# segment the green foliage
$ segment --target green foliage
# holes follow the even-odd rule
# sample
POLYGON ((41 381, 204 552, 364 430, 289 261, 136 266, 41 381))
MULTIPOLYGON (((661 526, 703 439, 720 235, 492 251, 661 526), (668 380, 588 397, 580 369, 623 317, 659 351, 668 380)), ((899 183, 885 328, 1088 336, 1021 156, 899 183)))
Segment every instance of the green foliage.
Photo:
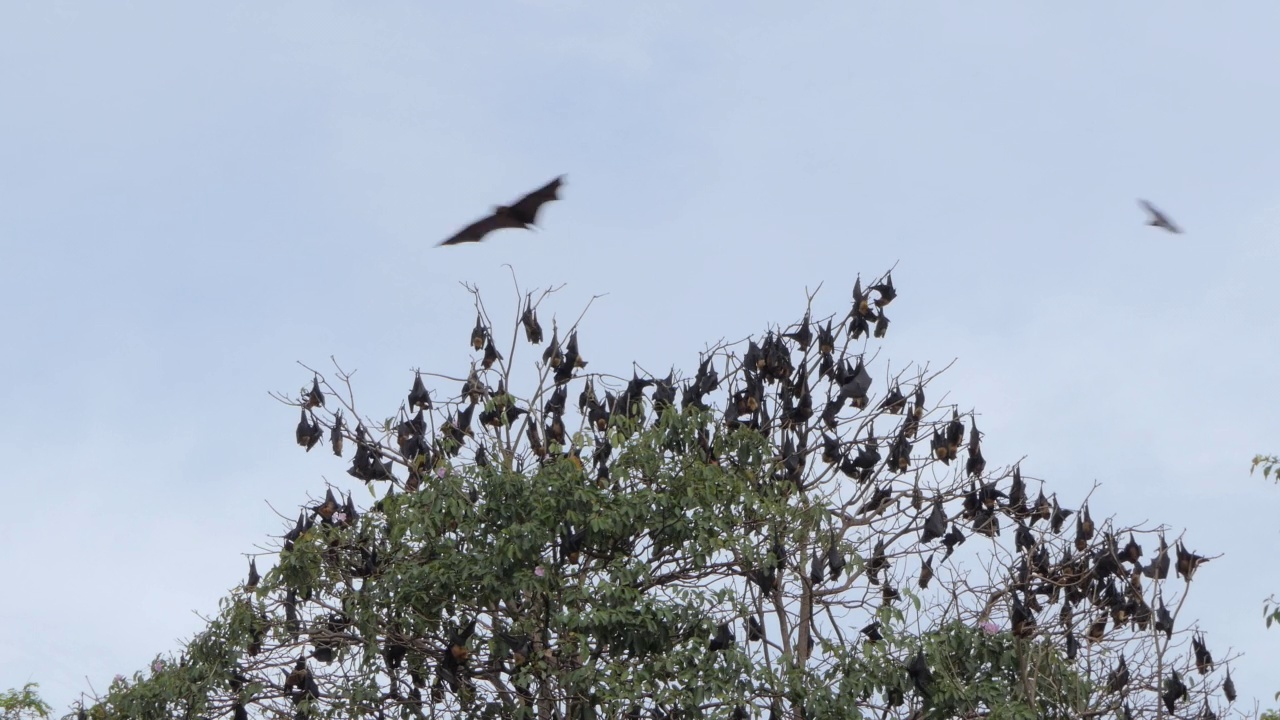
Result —
POLYGON ((10 689, 0 694, 0 720, 30 720, 36 718, 49 718, 52 710, 40 697, 37 683, 28 683, 20 690, 10 689))
POLYGON ((897 656, 911 656, 922 650, 931 670, 931 683, 923 694, 922 708, 925 718, 982 717, 1014 719, 1077 718, 1087 709, 1095 687, 1049 642, 1042 639, 1020 640, 1008 632, 991 633, 959 623, 949 623, 920 637, 889 631, 884 642, 864 645, 861 653, 851 654, 844 660, 841 691, 857 698, 873 692, 905 699, 913 690, 913 683, 902 671, 897 656))
POLYGON ((1251 469, 1251 474, 1261 466, 1264 479, 1269 479, 1273 473, 1275 482, 1280 483, 1280 456, 1276 456, 1256 455, 1252 462, 1251 469))

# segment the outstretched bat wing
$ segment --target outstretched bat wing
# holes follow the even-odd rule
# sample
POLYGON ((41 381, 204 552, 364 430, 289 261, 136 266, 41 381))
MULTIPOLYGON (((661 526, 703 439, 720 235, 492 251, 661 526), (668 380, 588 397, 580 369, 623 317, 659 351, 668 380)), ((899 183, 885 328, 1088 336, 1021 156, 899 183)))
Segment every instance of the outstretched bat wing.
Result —
POLYGON ((1140 199, 1139 204, 1151 215, 1151 219, 1148 224, 1162 228, 1173 233, 1182 233, 1181 229, 1177 226, 1161 211, 1145 199, 1140 199))
POLYGON ((526 195, 511 206, 511 215, 516 219, 529 224, 535 224, 537 214, 544 203, 559 199, 558 192, 564 180, 565 176, 561 175, 542 187, 526 195))
POLYGON ((462 243, 479 242, 489 233, 500 229, 522 227, 519 222, 506 215, 494 213, 467 226, 451 237, 441 242, 437 246, 453 245, 462 243))

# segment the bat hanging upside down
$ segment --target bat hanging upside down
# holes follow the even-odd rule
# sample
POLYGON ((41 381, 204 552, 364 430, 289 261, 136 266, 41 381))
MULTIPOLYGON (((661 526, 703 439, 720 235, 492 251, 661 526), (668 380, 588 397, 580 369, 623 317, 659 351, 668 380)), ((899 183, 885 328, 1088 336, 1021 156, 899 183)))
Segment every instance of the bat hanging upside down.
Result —
POLYGON ((535 225, 537 214, 544 203, 559 199, 557 192, 564 181, 563 175, 556 178, 544 186, 526 195, 510 206, 497 206, 490 215, 470 224, 451 237, 438 244, 440 246, 482 241, 490 232, 507 228, 528 228, 535 225))

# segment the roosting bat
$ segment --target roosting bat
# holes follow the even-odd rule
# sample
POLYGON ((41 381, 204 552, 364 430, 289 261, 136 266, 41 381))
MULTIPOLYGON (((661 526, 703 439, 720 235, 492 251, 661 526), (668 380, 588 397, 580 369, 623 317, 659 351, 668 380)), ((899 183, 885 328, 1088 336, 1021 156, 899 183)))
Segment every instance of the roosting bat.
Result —
POLYGON ((528 228, 535 225, 537 215, 542 205, 547 202, 559 199, 557 193, 564 180, 563 175, 556 178, 544 186, 524 196, 510 206, 496 206, 491 214, 467 226, 451 237, 438 244, 440 246, 482 241, 490 232, 507 228, 528 228))

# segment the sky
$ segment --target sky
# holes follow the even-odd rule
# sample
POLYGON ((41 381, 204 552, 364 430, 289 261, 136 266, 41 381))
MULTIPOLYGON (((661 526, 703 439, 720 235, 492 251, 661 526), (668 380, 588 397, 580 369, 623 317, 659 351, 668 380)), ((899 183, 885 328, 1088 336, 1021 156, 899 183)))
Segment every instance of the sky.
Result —
POLYGON ((492 311, 514 304, 513 270, 523 288, 566 284, 549 306, 566 325, 598 294, 582 326, 583 354, 599 368, 695 369, 699 349, 799 318, 807 291, 822 285, 819 305, 844 310, 855 277, 874 278, 896 263, 888 362, 955 365, 931 386, 978 413, 989 463, 1016 463, 1067 498, 1091 497, 1093 517, 1168 526, 1213 561, 1199 571, 1181 620, 1199 620, 1215 653, 1244 652, 1231 669, 1246 708, 1280 690, 1280 634, 1262 629, 1262 600, 1280 590, 1280 489, 1248 471, 1255 453, 1280 451, 1280 144, 1279 3, 1028 3, 1024 2, 602 3, 587 0, 331 3, 25 2, 0 4, 0 448, 6 516, 0 527, 0 689, 35 681, 57 709, 177 648, 245 575, 246 560, 325 480, 355 486, 335 457, 294 445, 295 412, 267 392, 296 393, 311 377, 300 365, 354 368, 359 403, 391 412, 409 389, 412 368, 464 373, 474 312, 461 280, 479 285, 492 311), (534 232, 505 231, 476 246, 434 247, 463 224, 562 173, 567 183, 534 232), (1137 198, 1151 199, 1187 231, 1177 236, 1147 226, 1137 198))

